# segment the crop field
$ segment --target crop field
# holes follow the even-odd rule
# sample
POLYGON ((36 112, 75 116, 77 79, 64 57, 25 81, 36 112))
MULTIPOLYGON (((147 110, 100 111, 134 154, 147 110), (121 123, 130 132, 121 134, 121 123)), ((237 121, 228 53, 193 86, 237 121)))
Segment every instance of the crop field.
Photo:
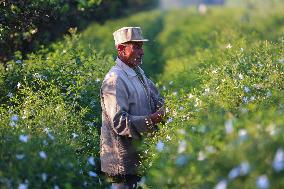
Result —
POLYGON ((106 21, 104 24, 93 23, 83 32, 77 32, 74 28, 69 30, 70 35, 23 58, 20 53, 16 53, 14 60, 9 61, 5 67, 0 63, 0 188, 68 188, 107 188, 109 185, 100 171, 99 156, 99 138, 101 122, 101 113, 99 91, 104 76, 114 64, 115 50, 112 32, 123 26, 141 26, 144 37, 151 41, 144 43, 144 57, 142 66, 147 74, 157 85, 166 101, 167 115, 165 124, 159 125, 159 131, 153 136, 144 139, 142 149, 144 153, 140 173, 144 175, 140 185, 146 188, 237 189, 241 188, 250 189, 284 189, 284 20, 283 3, 265 5, 257 5, 253 7, 208 7, 206 14, 201 14, 194 8, 185 8, 165 11, 155 10, 137 13, 129 17, 106 21))

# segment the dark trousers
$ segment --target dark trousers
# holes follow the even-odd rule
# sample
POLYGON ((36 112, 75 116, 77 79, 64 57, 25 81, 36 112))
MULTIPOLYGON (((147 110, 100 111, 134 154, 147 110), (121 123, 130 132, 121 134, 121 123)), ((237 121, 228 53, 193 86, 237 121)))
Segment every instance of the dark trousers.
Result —
POLYGON ((113 176, 107 175, 108 179, 112 184, 112 189, 139 189, 138 184, 138 183, 141 179, 142 178, 136 175, 117 175, 113 176))

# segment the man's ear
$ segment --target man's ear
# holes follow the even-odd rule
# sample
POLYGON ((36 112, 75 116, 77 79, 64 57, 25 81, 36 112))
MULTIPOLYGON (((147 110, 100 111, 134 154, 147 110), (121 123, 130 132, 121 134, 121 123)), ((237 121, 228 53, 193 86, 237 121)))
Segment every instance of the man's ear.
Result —
POLYGON ((117 45, 117 50, 119 51, 123 51, 125 47, 124 45, 120 44, 117 45))

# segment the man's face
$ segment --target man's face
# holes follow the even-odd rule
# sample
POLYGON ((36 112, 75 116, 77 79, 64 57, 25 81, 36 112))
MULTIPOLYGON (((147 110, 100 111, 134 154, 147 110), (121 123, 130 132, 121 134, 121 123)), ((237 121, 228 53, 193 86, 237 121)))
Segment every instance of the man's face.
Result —
POLYGON ((124 46, 123 51, 124 61, 126 61, 129 66, 134 67, 139 65, 142 64, 142 58, 144 54, 143 47, 143 42, 129 42, 125 44, 123 44, 124 46))

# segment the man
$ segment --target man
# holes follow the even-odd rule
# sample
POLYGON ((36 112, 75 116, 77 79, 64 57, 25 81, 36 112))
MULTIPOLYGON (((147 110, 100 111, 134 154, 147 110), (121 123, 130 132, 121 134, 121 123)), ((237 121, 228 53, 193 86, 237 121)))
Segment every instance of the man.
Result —
POLYGON ((164 102, 153 82, 146 77, 142 69, 139 67, 142 63, 142 58, 144 54, 142 46, 144 41, 149 41, 142 37, 142 32, 140 27, 123 27, 113 33, 118 56, 115 64, 107 74, 102 84, 101 91, 102 121, 101 134, 100 138, 101 142, 100 150, 101 166, 102 171, 105 172, 112 181, 112 187, 117 189, 136 188, 140 178, 137 171, 139 164, 139 155, 136 144, 140 141, 143 135, 154 132, 157 128, 157 124, 163 121, 163 117, 165 113, 164 102))

